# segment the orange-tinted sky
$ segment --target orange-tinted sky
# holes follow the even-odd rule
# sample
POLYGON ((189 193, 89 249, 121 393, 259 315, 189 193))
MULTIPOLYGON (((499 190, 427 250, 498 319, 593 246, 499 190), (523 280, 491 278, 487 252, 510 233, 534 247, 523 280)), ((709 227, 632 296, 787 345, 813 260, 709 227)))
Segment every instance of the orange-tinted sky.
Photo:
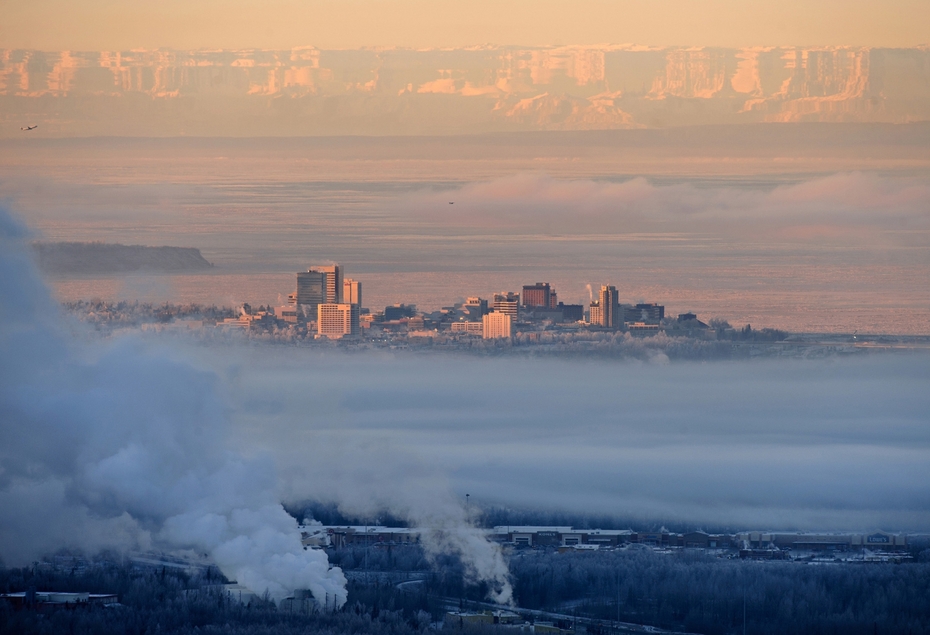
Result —
POLYGON ((614 43, 728 46, 767 45, 826 45, 913 46, 930 42, 930 2, 924 0, 29 0, 0 0, 0 48, 17 48, 97 50, 143 47, 198 48, 283 48, 310 44, 323 48, 351 48, 367 46, 450 47, 490 43, 527 45, 614 43))

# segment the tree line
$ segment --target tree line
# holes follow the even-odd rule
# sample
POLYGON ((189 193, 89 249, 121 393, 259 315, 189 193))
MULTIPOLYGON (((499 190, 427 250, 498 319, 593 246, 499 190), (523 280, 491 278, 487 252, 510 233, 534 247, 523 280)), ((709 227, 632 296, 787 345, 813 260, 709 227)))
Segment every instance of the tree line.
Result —
MULTIPOLYGON (((517 609, 535 609, 602 620, 603 633, 617 620, 710 635, 751 634, 810 633, 817 635, 916 634, 930 632, 930 561, 901 564, 849 564, 818 566, 789 562, 762 562, 716 557, 693 549, 660 554, 645 547, 613 551, 560 553, 555 550, 515 550, 508 555, 517 609)), ((45 567, 0 570, 0 593, 32 589, 119 594, 120 606, 39 612, 15 609, 0 600, 0 635, 60 633, 80 634, 221 633, 243 634, 292 633, 403 635, 422 633, 441 619, 450 603, 465 607, 485 599, 487 589, 464 581, 462 564, 452 555, 428 561, 419 546, 388 546, 355 546, 330 552, 333 564, 343 567, 349 576, 348 601, 340 611, 305 615, 287 613, 265 599, 244 605, 230 599, 218 585, 228 581, 214 568, 195 574, 170 569, 134 566, 112 558, 85 568, 45 567), (398 584, 415 576, 367 575, 362 572, 417 572, 423 583, 398 584)))

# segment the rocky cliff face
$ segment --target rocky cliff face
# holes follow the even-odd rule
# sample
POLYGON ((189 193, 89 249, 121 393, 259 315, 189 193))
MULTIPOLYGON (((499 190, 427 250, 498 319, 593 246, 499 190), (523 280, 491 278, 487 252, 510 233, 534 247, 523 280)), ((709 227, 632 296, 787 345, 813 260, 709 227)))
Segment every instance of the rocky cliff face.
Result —
POLYGON ((930 53, 929 49, 809 48, 661 48, 604 46, 535 48, 502 47, 453 50, 374 50, 330 51, 306 48, 283 51, 207 51, 47 52, 0 49, 0 103, 11 132, 13 124, 40 123, 48 134, 209 134, 230 135, 352 133, 370 134, 467 132, 519 129, 589 129, 770 121, 895 122, 930 120, 930 53))

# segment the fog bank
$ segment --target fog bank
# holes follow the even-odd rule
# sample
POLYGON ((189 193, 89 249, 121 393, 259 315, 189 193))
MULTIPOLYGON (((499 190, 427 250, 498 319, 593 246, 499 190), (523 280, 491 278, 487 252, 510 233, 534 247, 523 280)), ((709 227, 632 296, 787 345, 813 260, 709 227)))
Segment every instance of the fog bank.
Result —
POLYGON ((926 531, 930 526, 930 398, 926 390, 930 376, 930 356, 922 354, 811 361, 760 361, 658 364, 627 362, 450 357, 434 355, 346 355, 260 348, 210 353, 232 384, 236 432, 243 446, 270 450, 287 478, 286 498, 295 502, 307 497, 338 502, 348 511, 408 508, 448 487, 477 503, 576 512, 702 526, 750 528, 926 531))

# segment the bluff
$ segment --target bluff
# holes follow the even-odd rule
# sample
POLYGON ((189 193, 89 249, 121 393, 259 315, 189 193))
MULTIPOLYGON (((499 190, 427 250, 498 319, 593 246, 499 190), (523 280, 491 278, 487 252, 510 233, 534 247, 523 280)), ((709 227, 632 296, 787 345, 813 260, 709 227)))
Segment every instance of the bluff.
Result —
POLYGON ((213 267, 196 248, 164 246, 156 247, 137 245, 110 244, 99 242, 39 242, 32 245, 39 267, 46 273, 57 275, 80 274, 118 274, 138 272, 157 273, 177 273, 204 270, 213 267))

